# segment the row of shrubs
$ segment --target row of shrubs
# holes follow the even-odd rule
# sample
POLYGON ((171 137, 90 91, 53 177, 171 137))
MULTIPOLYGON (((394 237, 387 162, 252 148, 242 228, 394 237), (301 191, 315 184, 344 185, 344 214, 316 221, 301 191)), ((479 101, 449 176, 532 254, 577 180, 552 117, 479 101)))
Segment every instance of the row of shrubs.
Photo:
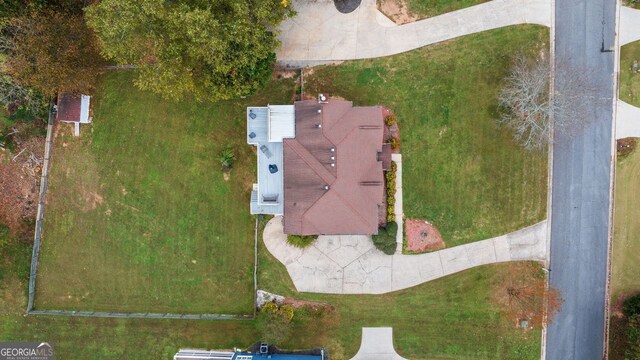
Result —
POLYGON ((394 115, 389 115, 385 117, 385 121, 384 119, 386 125, 389 126, 395 125, 397 122, 397 117, 394 115))
MULTIPOLYGON (((400 142, 398 138, 391 136, 386 139, 386 142, 390 144, 391 148, 394 150, 398 150, 400 146, 400 142)), ((387 116, 386 116, 384 121, 387 126, 392 126, 396 124, 397 124, 397 119, 395 115, 389 115, 387 116)))
POLYGON ((396 220, 395 215, 395 203, 396 187, 397 165, 396 163, 392 161, 390 170, 385 173, 385 179, 387 202, 387 222, 392 222, 396 220))
POLYGON ((317 236, 313 235, 304 236, 300 235, 287 235, 287 242, 291 245, 300 248, 305 248, 313 243, 317 238, 317 236))

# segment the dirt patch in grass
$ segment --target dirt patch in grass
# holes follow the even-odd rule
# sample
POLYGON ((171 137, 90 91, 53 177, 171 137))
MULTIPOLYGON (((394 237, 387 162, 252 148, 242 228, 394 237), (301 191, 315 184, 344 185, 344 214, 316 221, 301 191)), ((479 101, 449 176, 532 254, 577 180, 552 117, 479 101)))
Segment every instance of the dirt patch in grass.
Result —
POLYGON ((294 309, 303 308, 309 308, 314 310, 323 309, 331 310, 335 310, 335 308, 332 304, 321 302, 309 301, 305 300, 301 300, 287 297, 284 301, 283 304, 287 305, 291 305, 294 309))
POLYGON ((404 224, 405 237, 407 241, 406 251, 407 250, 414 253, 419 253, 432 251, 444 248, 446 246, 438 229, 432 224, 425 220, 407 219, 404 224))
POLYGON ((378 0, 377 3, 378 8, 381 12, 392 20, 396 24, 400 25, 413 22, 419 19, 419 16, 410 12, 406 0, 378 0))
POLYGON ((617 140, 617 154, 618 158, 623 158, 627 156, 632 153, 635 149, 637 145, 637 139, 635 138, 625 138, 623 139, 617 140))
POLYGON ((27 141, 18 143, 15 152, 0 151, 0 198, 0 221, 9 227, 13 236, 21 232, 30 230, 29 221, 35 218, 37 207, 41 167, 33 161, 34 157, 41 161, 43 160, 44 144, 44 137, 32 137, 27 141))

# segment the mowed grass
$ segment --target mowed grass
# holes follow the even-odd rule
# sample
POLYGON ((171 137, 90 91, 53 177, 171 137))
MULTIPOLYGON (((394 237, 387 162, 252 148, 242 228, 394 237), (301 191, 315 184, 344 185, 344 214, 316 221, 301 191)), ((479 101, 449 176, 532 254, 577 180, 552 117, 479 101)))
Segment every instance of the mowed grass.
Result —
POLYGON ((611 318, 610 327, 609 347, 610 351, 609 358, 613 360, 618 359, 625 359, 624 353, 627 346, 627 323, 626 319, 618 317, 621 303, 625 298, 640 293, 640 237, 640 181, 640 151, 636 149, 633 153, 618 161, 616 172, 614 229, 613 242, 611 280, 610 284, 611 290, 611 302, 613 314, 611 318))
POLYGON ((507 233, 538 222, 546 218, 547 186, 547 153, 522 150, 513 140, 511 132, 496 122, 499 117, 496 101, 503 79, 507 74, 514 54, 521 51, 535 55, 548 44, 548 29, 529 25, 498 29, 427 47, 407 53, 379 59, 347 62, 336 66, 321 67, 305 77, 305 86, 307 93, 323 92, 353 100, 356 105, 382 104, 396 112, 400 127, 403 162, 403 188, 404 212, 407 217, 428 220, 438 227, 448 247, 507 233))
POLYGON ((480 4, 490 0, 407 0, 407 6, 410 13, 418 15, 421 18, 426 18, 435 16, 461 9, 480 4))
POLYGON ((634 60, 637 61, 640 67, 640 40, 621 47, 620 58, 620 76, 619 95, 620 99, 630 104, 640 107, 640 70, 636 73, 633 72, 632 68, 634 60))
POLYGON ((282 345, 286 347, 299 347, 328 346, 330 352, 336 348, 343 349, 346 360, 356 354, 360 345, 361 327, 393 327, 395 348, 406 359, 540 359, 540 329, 525 331, 517 328, 514 323, 503 318, 490 296, 496 291, 506 291, 500 287, 502 278, 515 264, 498 264, 476 268, 397 292, 381 295, 336 295, 301 293, 297 292, 284 266, 270 254, 261 241, 259 260, 259 287, 264 290, 300 299, 331 304, 335 306, 337 314, 335 320, 310 320, 322 325, 314 326, 307 321, 296 322, 291 335, 282 345))
POLYGON ((640 292, 640 181, 640 151, 637 149, 632 153, 618 162, 616 172, 614 231, 614 237, 612 261, 611 293, 614 304, 620 295, 640 292))
MULTIPOLYGON (((327 345, 333 349, 342 348, 345 360, 356 354, 359 346, 362 326, 393 326, 395 347, 405 357, 411 359, 538 359, 540 355, 540 330, 522 331, 503 318, 489 300, 501 273, 508 272, 512 264, 500 264, 473 269, 410 289, 386 295, 345 296, 310 294, 298 294, 293 288, 285 269, 260 245, 260 287, 267 290, 310 300, 329 302, 336 306, 336 315, 326 317, 317 317, 296 313, 290 335, 279 346, 286 348, 302 348, 327 345)), ((22 242, 0 254, 2 275, 0 286, 0 341, 46 341, 54 343, 57 359, 170 359, 179 348, 224 349, 248 346, 261 339, 254 320, 216 321, 82 318, 59 316, 23 316, 26 305, 30 247, 22 242)))
POLYGON ((249 198, 255 171, 255 155, 245 141, 245 108, 248 104, 291 103, 294 86, 291 80, 273 81, 262 92, 248 99, 210 104, 187 100, 177 104, 136 89, 128 72, 111 72, 106 76, 93 100, 93 126, 82 126, 82 137, 72 138, 69 127, 59 127, 55 141, 49 185, 37 285, 36 309, 53 309, 140 312, 212 313, 245 314, 253 312, 253 220, 249 213, 249 198), (237 158, 229 181, 224 181, 218 155, 226 147, 232 148, 237 158))

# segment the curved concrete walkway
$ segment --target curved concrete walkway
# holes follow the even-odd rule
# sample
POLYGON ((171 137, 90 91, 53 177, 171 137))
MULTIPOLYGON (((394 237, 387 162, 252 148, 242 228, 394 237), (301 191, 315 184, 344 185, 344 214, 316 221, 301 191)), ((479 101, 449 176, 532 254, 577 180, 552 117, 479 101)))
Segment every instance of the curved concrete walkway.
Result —
POLYGON ((351 360, 406 360, 396 353, 393 343, 393 329, 389 327, 379 327, 377 328, 362 328, 362 336, 360 348, 358 352, 351 360))
POLYGON ((287 244, 281 217, 275 217, 269 221, 265 228, 263 239, 268 250, 285 265, 298 291, 308 292, 344 294, 382 294, 411 287, 477 266, 499 262, 527 260, 545 261, 546 255, 547 224, 545 220, 537 224, 506 235, 419 255, 386 255, 375 248, 368 236, 347 235, 341 236, 320 236, 314 244, 302 250, 287 244))
POLYGON ((518 24, 536 24, 550 26, 551 16, 551 0, 494 0, 478 5, 434 17, 403 25, 397 25, 376 9, 376 0, 363 0, 359 8, 352 13, 344 14, 337 11, 331 0, 308 1, 304 0, 293 0, 297 15, 285 21, 280 28, 281 47, 277 52, 277 58, 281 63, 298 64, 317 61, 333 61, 381 57, 404 52, 431 44, 482 31, 518 24))
POLYGON ((640 109, 621 100, 618 100, 617 106, 616 127, 616 139, 620 139, 630 137, 640 137, 640 109))

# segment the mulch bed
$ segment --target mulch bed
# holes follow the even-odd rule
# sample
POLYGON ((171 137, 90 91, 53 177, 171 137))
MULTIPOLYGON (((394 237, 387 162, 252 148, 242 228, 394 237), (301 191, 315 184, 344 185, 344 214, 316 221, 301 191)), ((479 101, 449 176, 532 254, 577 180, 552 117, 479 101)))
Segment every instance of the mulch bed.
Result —
POLYGON ((410 219, 406 219, 404 223, 404 232, 407 243, 406 250, 417 253, 433 251, 444 248, 446 246, 437 228, 430 223, 424 220, 410 219))
POLYGON ((622 158, 630 154, 635 150, 637 143, 636 139, 634 138, 623 138, 625 139, 621 139, 617 140, 617 154, 619 158, 622 158))

